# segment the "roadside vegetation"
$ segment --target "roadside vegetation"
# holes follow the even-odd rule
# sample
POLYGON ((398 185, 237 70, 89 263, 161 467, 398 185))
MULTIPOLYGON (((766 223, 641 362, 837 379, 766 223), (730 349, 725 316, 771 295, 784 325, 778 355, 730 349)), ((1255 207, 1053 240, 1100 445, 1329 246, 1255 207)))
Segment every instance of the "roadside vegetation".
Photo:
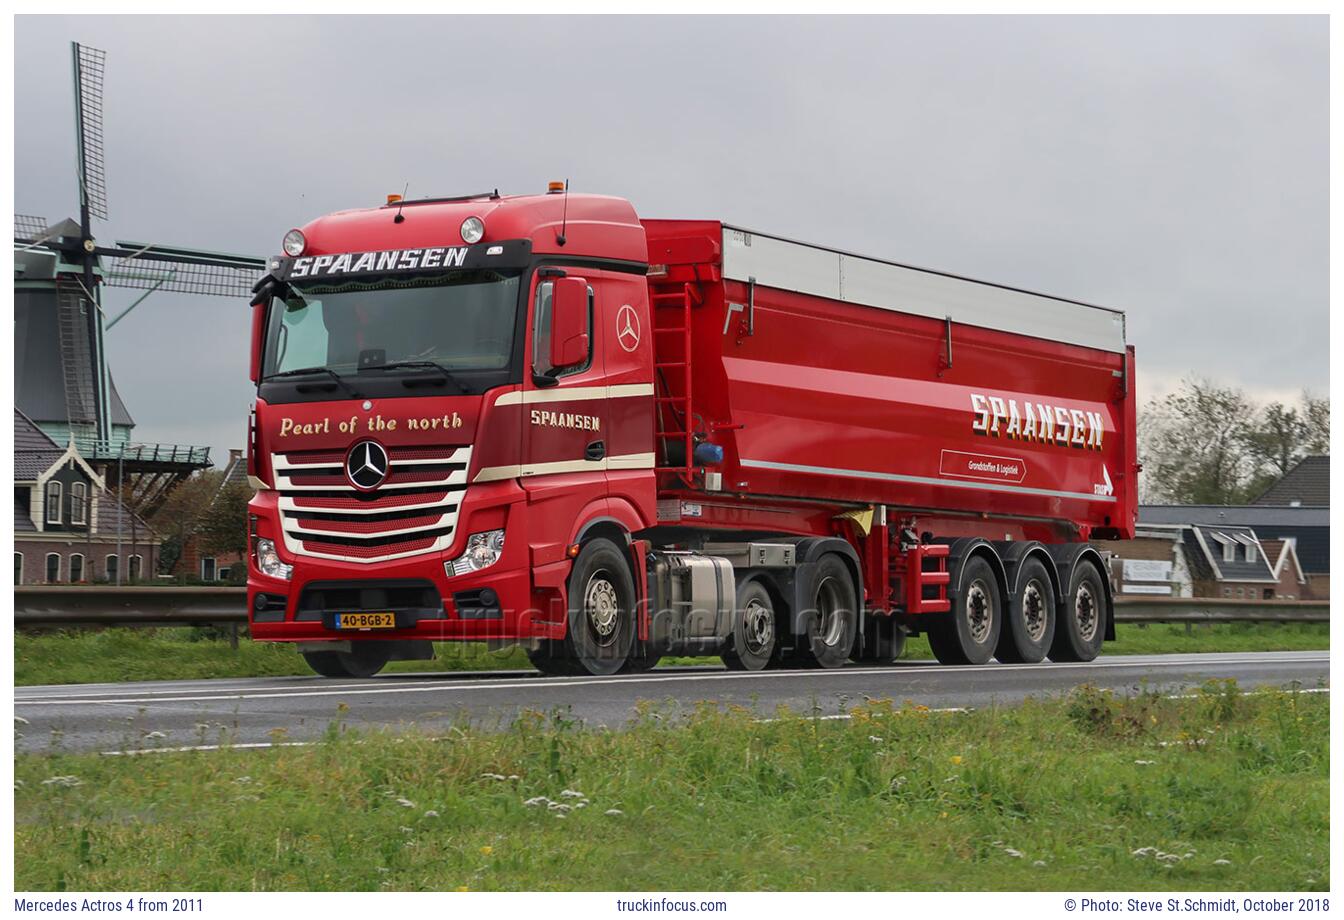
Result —
MULTIPOLYGON (((235 650, 221 630, 179 627, 171 628, 122 628, 15 634, 15 683, 24 685, 313 675, 294 649, 283 644, 251 642, 244 634, 235 650)), ((1328 624, 1223 624, 1208 626, 1154 625, 1120 624, 1117 642, 1105 644, 1105 655, 1138 654, 1306 650, 1328 650, 1328 624)), ((385 673, 472 671, 532 669, 520 650, 493 651, 475 643, 439 643, 435 660, 390 663, 385 673)), ((927 660, 933 657, 925 638, 911 639, 903 657, 907 660, 927 660)), ((717 658, 667 658, 663 664, 719 665, 717 658)))
POLYGON ((970 712, 936 712, 896 701, 869 701, 842 721, 707 705, 673 728, 653 706, 621 732, 582 730, 562 712, 527 714, 503 731, 452 729, 437 737, 345 731, 338 702, 325 739, 306 746, 123 755, 28 754, 15 758, 15 887, 20 890, 889 890, 1325 890, 1329 882, 1328 695, 1274 691, 1243 695, 1233 683, 1212 682, 1186 697, 1119 696, 1085 687, 1066 698, 970 712))

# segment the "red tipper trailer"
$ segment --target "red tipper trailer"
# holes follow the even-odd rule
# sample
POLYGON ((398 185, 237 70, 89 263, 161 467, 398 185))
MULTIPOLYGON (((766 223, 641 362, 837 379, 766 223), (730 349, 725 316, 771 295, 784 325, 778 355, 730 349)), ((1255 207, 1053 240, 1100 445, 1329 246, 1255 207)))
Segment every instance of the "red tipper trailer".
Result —
POLYGON ((373 675, 391 658, 430 657, 435 639, 520 643, 543 672, 604 674, 650 667, 664 654, 718 654, 734 669, 893 660, 908 634, 926 633, 941 662, 1091 660, 1115 628, 1104 560, 1088 540, 1132 537, 1138 492, 1132 355, 1121 312, 775 237, 711 221, 639 220, 628 201, 552 190, 548 195, 422 200, 330 215, 289 233, 254 299, 252 378, 259 384, 248 455, 255 487, 248 597, 254 638, 295 642, 317 672, 331 676, 373 675))

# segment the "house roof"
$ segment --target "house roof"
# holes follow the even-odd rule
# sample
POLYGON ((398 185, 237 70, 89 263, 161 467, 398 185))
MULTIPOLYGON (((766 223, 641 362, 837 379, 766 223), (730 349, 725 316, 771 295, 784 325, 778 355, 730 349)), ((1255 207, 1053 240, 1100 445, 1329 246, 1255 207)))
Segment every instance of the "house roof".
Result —
POLYGON ((60 459, 65 450, 38 428, 32 420, 16 408, 14 414, 15 481, 28 482, 34 481, 60 459))
POLYGON ((30 511, 27 502, 21 499, 16 497, 15 504, 14 530, 16 533, 25 532, 38 532, 30 516, 30 511))
POLYGON ((1249 527, 1188 525, 1180 525, 1181 538, 1193 573, 1197 578, 1236 582, 1270 582, 1276 580, 1268 560, 1254 531, 1249 527), (1232 545, 1234 560, 1224 560, 1224 546, 1232 545), (1247 561, 1247 550, 1255 547, 1255 561, 1247 561))
POLYGON ((1328 574, 1330 570, 1330 547, 1329 508, 1322 506, 1296 507, 1260 505, 1238 506, 1195 505, 1188 506, 1168 505, 1164 506, 1140 506, 1139 511, 1139 525, 1211 525, 1215 526, 1240 525, 1250 526, 1261 539, 1295 538, 1296 542, 1295 552, 1305 572, 1313 574, 1328 574))
POLYGON ((1291 539, 1261 540, 1261 545, 1269 562, 1276 578, 1281 578, 1284 565, 1291 564, 1294 568, 1294 574, 1299 583, 1306 581, 1295 551, 1295 541, 1291 539))
POLYGON ((143 518, 128 509, 112 491, 104 490, 100 492, 97 528, 97 535, 115 537, 119 530, 124 539, 130 540, 134 536, 137 541, 150 542, 158 539, 157 534, 143 518))
POLYGON ((1328 455, 1313 455, 1304 458, 1264 493, 1254 500, 1253 504, 1260 505, 1299 506, 1329 506, 1330 459, 1328 455))

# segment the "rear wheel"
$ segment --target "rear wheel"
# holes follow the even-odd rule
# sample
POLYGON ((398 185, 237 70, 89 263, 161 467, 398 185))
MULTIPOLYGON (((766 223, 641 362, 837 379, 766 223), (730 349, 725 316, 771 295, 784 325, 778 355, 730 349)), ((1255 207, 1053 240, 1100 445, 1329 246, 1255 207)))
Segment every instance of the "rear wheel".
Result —
POLYGON ((1048 569, 1040 558, 1032 557, 1023 562, 1018 577, 1019 591, 1008 605, 1007 623, 1002 630, 995 655, 999 661, 1007 663, 1037 663, 1044 659, 1053 642, 1056 628, 1056 597, 1048 569))
POLYGON ((951 665, 986 663, 994 654, 1002 627, 1004 610, 1000 589, 992 567, 984 557, 977 555, 966 561, 961 576, 961 590, 956 594, 950 610, 936 616, 929 629, 929 639, 933 652, 940 663, 951 665))
POLYGON ((849 569, 837 554, 830 553, 821 557, 816 569, 813 584, 811 608, 804 613, 806 617, 804 630, 798 638, 800 643, 799 656, 803 665, 830 669, 842 667, 848 660, 853 649, 857 633, 858 613, 857 591, 849 569))
POLYGON ((884 665, 894 663, 903 653, 907 637, 905 630, 901 627, 889 616, 869 616, 865 625, 865 632, 854 656, 855 660, 864 663, 884 665))
POLYGON ((569 617, 566 644, 570 657, 584 673, 595 675, 613 675, 625 666, 634 648, 635 630, 634 614, 636 601, 633 579, 625 555, 607 538, 595 538, 584 546, 576 559, 569 581, 569 617))
POLYGON ((1062 613, 1049 654, 1050 659, 1057 662, 1084 662, 1094 660, 1100 652, 1109 611, 1102 576, 1093 562, 1085 559, 1074 563, 1062 613))
POLYGON ((738 587, 731 647, 722 654, 722 660, 730 670, 753 671, 763 670, 775 660, 778 634, 775 605, 767 589, 757 580, 751 580, 738 587))
POLYGON ((378 674, 390 659, 390 651, 381 647, 382 643, 372 642, 354 642, 351 652, 333 651, 307 652, 302 653, 305 660, 314 672, 324 677, 333 678, 368 678, 378 674))

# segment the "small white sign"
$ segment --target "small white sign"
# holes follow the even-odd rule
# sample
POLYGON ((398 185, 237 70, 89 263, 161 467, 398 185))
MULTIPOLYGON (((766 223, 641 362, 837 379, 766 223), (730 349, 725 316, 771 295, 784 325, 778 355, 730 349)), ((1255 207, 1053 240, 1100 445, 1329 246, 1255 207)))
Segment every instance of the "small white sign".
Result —
POLYGON ((1127 594, 1168 595, 1172 595, 1172 586, 1168 585, 1151 585, 1127 584, 1122 586, 1122 593, 1127 594))
POLYGON ((1126 581, 1153 582, 1167 582, 1171 580, 1173 566, 1172 561, 1124 559, 1123 564, 1123 576, 1126 581))

